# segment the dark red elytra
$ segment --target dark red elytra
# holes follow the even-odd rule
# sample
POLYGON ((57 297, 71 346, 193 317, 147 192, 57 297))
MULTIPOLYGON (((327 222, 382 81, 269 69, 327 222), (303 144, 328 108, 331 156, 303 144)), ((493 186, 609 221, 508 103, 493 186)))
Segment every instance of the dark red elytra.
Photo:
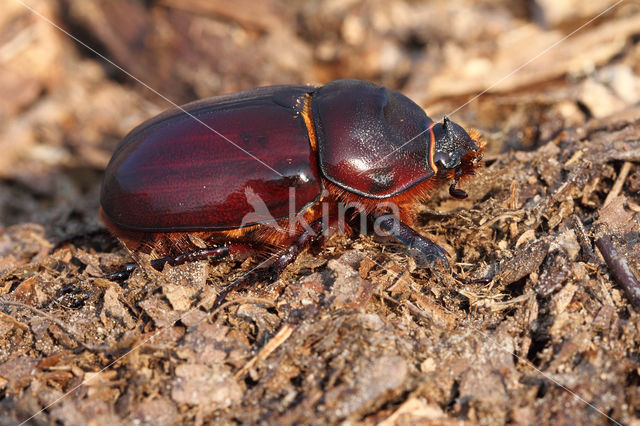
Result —
POLYGON ((106 170, 101 199, 101 206, 105 215, 117 226, 131 230, 155 232, 178 232, 235 229, 241 226, 243 218, 252 211, 247 195, 262 198, 275 219, 287 218, 289 211, 289 187, 295 190, 297 211, 314 202, 321 192, 321 181, 316 164, 316 153, 312 150, 299 99, 304 99, 309 88, 302 86, 278 86, 262 88, 189 104, 182 107, 190 114, 173 110, 140 125, 128 134, 117 149, 106 170))
POLYGON ((314 239, 323 215, 329 215, 328 222, 332 227, 340 203, 359 204, 372 219, 386 212, 379 205, 392 203, 398 207, 396 222, 382 221, 382 228, 413 249, 420 251, 428 263, 446 259, 443 250, 411 229, 418 205, 443 183, 451 181, 450 194, 460 199, 467 194, 455 187, 459 180, 474 173, 483 149, 481 139, 446 118, 442 123, 434 123, 420 107, 399 92, 358 80, 338 80, 321 87, 301 86, 273 86, 203 100, 168 111, 140 125, 126 136, 114 154, 106 170, 101 195, 101 216, 110 231, 131 250, 157 253, 170 263, 180 256, 201 251, 203 258, 215 248, 226 247, 225 256, 277 248, 285 250, 274 266, 279 271, 314 239), (290 224, 294 216, 311 225, 290 224))

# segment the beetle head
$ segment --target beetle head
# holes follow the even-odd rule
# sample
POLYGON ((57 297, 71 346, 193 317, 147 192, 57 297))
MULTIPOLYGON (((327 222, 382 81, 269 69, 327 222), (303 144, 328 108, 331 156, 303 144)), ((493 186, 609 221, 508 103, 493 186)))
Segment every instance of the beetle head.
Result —
POLYGON ((464 198, 468 195, 463 191, 456 188, 457 183, 466 176, 475 175, 475 170, 478 166, 478 162, 481 158, 485 143, 480 137, 478 133, 473 130, 469 133, 463 129, 460 125, 451 121, 445 116, 442 123, 434 124, 433 129, 435 147, 434 145, 433 162, 437 166, 439 176, 448 179, 453 179, 453 183, 450 187, 450 195, 456 198, 464 198))

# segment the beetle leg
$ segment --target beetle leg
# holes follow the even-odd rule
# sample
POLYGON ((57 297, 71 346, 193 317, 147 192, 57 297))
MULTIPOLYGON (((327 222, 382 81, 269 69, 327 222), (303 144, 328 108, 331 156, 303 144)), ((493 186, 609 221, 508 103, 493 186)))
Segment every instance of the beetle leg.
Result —
POLYGON ((206 259, 218 259, 229 256, 230 251, 228 246, 224 246, 220 247, 200 249, 195 251, 181 254, 174 257, 167 257, 151 260, 151 266, 161 272, 167 262, 171 266, 181 265, 188 262, 193 262, 206 259))
POLYGON ((444 249, 432 241, 418 233, 395 216, 391 215, 386 215, 378 218, 377 221, 381 229, 387 232, 406 247, 410 256, 411 256, 422 266, 429 264, 433 266, 437 265, 438 261, 443 264, 449 273, 451 270, 447 256, 448 254, 444 249))
POLYGON ((67 244, 72 244, 79 240, 87 238, 91 238, 95 236, 105 235, 112 238, 109 232, 106 228, 98 228, 92 230, 78 233, 65 237, 56 243, 51 250, 51 254, 67 244))
POLYGON ((102 276, 102 278, 112 281, 123 281, 129 278, 132 273, 137 267, 137 263, 126 263, 120 271, 115 272, 107 274, 102 276))
POLYGON ((309 229, 304 231, 289 247, 282 252, 274 262, 267 266, 253 270, 224 287, 220 293, 213 307, 214 309, 222 304, 229 292, 250 286, 256 283, 264 280, 276 278, 289 264, 293 263, 300 253, 307 248, 314 242, 324 239, 325 235, 322 233, 323 219, 319 219, 309 225, 309 229))
POLYGON ((447 251, 432 241, 418 233, 410 227, 399 220, 396 216, 391 215, 387 215, 378 218, 380 227, 391 235, 396 239, 407 247, 409 255, 417 261, 419 265, 423 266, 427 264, 432 265, 437 265, 438 261, 442 263, 448 272, 458 281, 464 284, 486 284, 491 282, 492 278, 483 278, 470 280, 459 277, 456 273, 452 271, 447 256, 447 251))
POLYGON ((454 198, 459 199, 463 199, 467 198, 468 194, 464 191, 460 189, 456 188, 458 181, 456 180, 450 185, 449 190, 450 195, 454 198))
MULTIPOLYGON (((219 260, 225 257, 242 253, 250 249, 242 245, 236 244, 231 245, 211 248, 207 248, 181 254, 174 257, 167 257, 151 260, 151 266, 158 271, 162 271, 166 263, 172 266, 180 265, 189 262, 193 262, 206 259, 219 260)), ((109 280, 120 281, 127 279, 136 268, 137 263, 126 263, 121 271, 102 276, 109 280)))

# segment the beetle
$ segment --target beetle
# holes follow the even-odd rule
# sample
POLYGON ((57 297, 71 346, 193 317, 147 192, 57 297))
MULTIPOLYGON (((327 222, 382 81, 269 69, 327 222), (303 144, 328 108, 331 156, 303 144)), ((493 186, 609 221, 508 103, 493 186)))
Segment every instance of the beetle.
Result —
MULTIPOLYGON (((100 202, 100 216, 109 231, 130 250, 155 254, 153 266, 160 271, 165 263, 176 264, 205 258, 220 259, 228 256, 240 258, 275 249, 279 257, 267 268, 270 274, 278 274, 312 243, 329 235, 323 227, 335 231, 341 205, 356 205, 384 231, 405 245, 422 264, 442 264, 450 270, 445 250, 413 229, 418 206, 443 184, 451 182, 449 193, 457 199, 468 195, 457 187, 458 182, 474 174, 482 155, 485 143, 476 131, 468 131, 446 118, 437 124, 415 103, 399 92, 360 80, 343 79, 319 87, 287 85, 264 87, 194 102, 166 112, 139 125, 124 138, 115 151, 105 171, 100 202), (390 213, 389 206, 397 206, 396 210, 390 213)), ((236 287, 264 278, 264 273, 253 273, 227 287, 236 287)))

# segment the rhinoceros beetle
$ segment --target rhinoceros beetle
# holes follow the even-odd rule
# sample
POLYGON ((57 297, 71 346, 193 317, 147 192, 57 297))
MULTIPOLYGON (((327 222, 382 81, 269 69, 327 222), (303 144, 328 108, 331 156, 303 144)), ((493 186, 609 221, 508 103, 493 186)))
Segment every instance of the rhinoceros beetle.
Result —
MULTIPOLYGON (((130 250, 152 253, 157 257, 151 264, 159 270, 166 262, 173 265, 204 258, 245 257, 254 253, 277 250, 279 257, 269 266, 270 274, 278 273, 294 260, 301 251, 336 228, 341 205, 356 206, 382 230, 402 243, 425 264, 441 262, 448 268, 446 251, 412 229, 418 206, 444 183, 451 182, 450 195, 462 199, 467 194, 455 186, 462 179, 475 173, 485 144, 476 132, 466 132, 462 127, 446 118, 442 123, 434 123, 418 105, 400 93, 368 82, 346 79, 332 82, 320 87, 287 85, 266 87, 202 100, 166 112, 141 124, 129 133, 117 148, 106 169, 102 188, 100 215, 108 230, 130 250), (391 214, 388 206, 397 206, 391 214)), ((250 274, 241 282, 246 283, 264 278, 259 274, 250 274)), ((125 277, 132 267, 114 276, 125 277)))

